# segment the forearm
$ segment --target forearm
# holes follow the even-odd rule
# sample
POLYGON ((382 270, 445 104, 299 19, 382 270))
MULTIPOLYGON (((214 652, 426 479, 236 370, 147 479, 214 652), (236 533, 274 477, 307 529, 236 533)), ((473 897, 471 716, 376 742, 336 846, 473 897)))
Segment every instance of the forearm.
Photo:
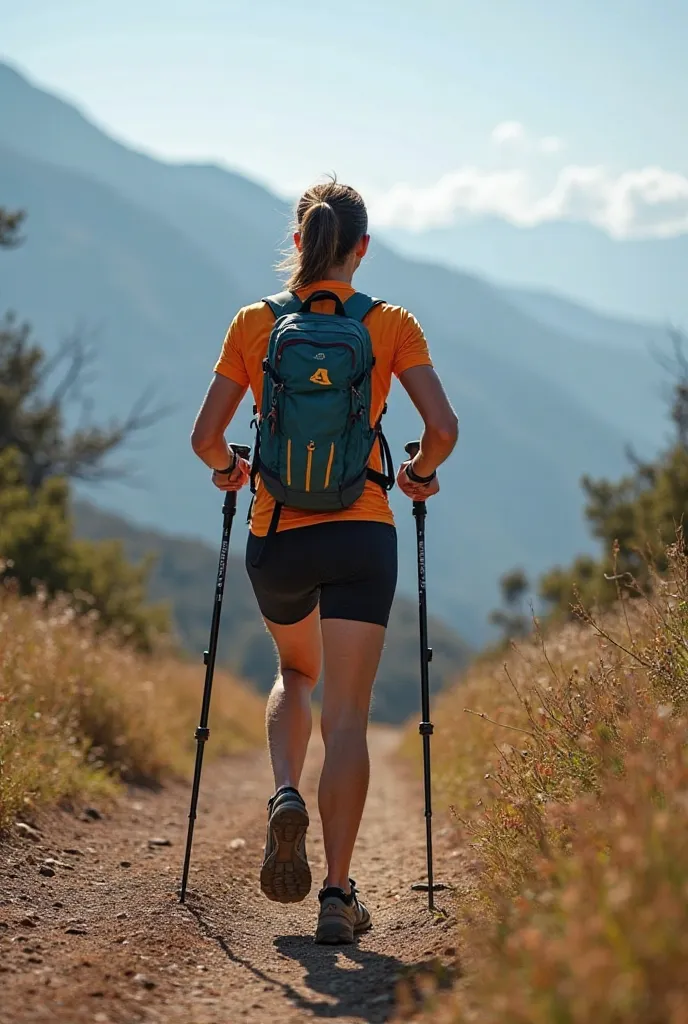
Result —
POLYGON ((455 447, 458 437, 458 419, 444 390, 441 381, 431 366, 422 365, 405 370, 400 376, 400 380, 423 419, 424 428, 420 443, 420 450, 412 461, 413 472, 418 476, 423 477, 431 476, 449 456, 455 447))
POLYGON ((223 470, 233 463, 233 457, 230 452, 224 435, 247 388, 217 373, 212 381, 195 422, 191 437, 191 445, 197 456, 212 470, 223 470))
POLYGON ((422 477, 430 476, 451 454, 458 440, 458 421, 455 419, 442 426, 426 425, 420 440, 420 450, 412 461, 412 467, 415 474, 422 477))
POLYGON ((193 443, 193 447, 196 454, 210 469, 215 470, 225 469, 233 463, 233 456, 229 449, 228 445, 223 436, 210 440, 210 439, 204 444, 200 444, 193 443))

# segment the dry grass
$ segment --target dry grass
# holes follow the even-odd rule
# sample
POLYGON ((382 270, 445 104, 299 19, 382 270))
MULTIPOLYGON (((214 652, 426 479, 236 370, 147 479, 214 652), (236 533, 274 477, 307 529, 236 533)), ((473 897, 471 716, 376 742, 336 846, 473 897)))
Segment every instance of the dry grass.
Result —
POLYGON ((441 725, 434 748, 441 796, 453 805, 459 829, 476 854, 474 881, 457 880, 464 979, 447 998, 440 998, 431 1012, 432 1021, 527 1024, 683 1024, 688 1020, 688 619, 688 563, 683 553, 671 552, 671 572, 650 601, 626 603, 602 621, 571 626, 508 654, 506 665, 478 664, 463 684, 444 697, 434 716, 441 725))
MULTIPOLYGON (((178 662, 168 655, 144 657, 95 635, 84 620, 78 620, 66 602, 46 605, 38 599, 21 599, 0 589, 0 828, 28 807, 80 795, 115 792, 118 780, 155 782, 170 772, 189 771, 203 684, 203 667, 178 662)), ((215 674, 208 755, 236 752, 261 742, 263 713, 261 699, 223 672, 215 674)))

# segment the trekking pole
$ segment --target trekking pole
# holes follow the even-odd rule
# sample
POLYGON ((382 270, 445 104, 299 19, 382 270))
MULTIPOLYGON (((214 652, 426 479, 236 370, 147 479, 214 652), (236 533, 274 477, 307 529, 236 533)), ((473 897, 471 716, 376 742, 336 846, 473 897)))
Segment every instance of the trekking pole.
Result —
MULTIPOLYGON (((209 737, 208 722, 212 687, 219 633, 223 597, 232 524, 236 512, 237 492, 226 492, 223 508, 223 529, 208 650, 204 652, 205 676, 204 688, 199 725, 195 731, 197 744, 186 847, 180 893, 180 902, 185 903, 189 872, 195 822, 196 818, 205 743, 209 737)), ((247 459, 250 454, 250 447, 231 443, 230 448, 236 459, 240 457, 247 459)))
MULTIPOLYGON (((432 658, 432 650, 428 644, 426 585, 425 524, 427 510, 425 501, 413 501, 413 514, 416 525, 419 613, 421 688, 421 708, 422 720, 419 726, 419 732, 422 738, 423 750, 427 861, 427 882, 411 885, 413 891, 428 891, 428 909, 434 911, 434 892, 444 890, 448 887, 441 883, 435 883, 433 874, 431 764, 430 749, 430 738, 435 728, 430 721, 429 667, 432 658)), ((411 459, 420 451, 420 441, 406 443, 405 451, 411 459)))

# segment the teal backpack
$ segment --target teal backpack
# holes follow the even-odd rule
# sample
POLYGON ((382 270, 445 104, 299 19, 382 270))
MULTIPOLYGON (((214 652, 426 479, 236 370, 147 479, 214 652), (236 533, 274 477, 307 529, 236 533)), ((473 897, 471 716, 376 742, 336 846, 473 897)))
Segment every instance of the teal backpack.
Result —
POLYGON ((390 452, 379 421, 371 426, 371 374, 375 362, 370 335, 363 319, 381 301, 357 292, 344 302, 333 292, 317 291, 302 302, 294 293, 286 292, 264 299, 276 317, 263 366, 264 373, 262 403, 256 426, 256 442, 251 478, 254 492, 257 474, 276 503, 268 537, 276 531, 282 507, 321 512, 348 508, 362 495, 367 479, 372 479, 386 491, 394 485, 394 469, 390 452), (377 473, 367 467, 376 439, 380 442, 384 473, 377 473), (325 299, 335 302, 335 314, 311 312, 312 303, 325 299))

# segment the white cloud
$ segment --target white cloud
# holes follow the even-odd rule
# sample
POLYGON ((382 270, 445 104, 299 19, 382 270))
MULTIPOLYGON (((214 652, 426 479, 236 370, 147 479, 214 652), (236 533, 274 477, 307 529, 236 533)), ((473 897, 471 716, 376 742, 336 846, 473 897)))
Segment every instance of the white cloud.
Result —
POLYGON ((549 135, 538 139, 532 136, 521 122, 513 120, 502 122, 493 129, 491 136, 492 143, 501 148, 512 149, 516 148, 522 151, 532 152, 537 151, 549 155, 559 154, 566 147, 563 139, 556 135, 549 135))
POLYGON ((426 227, 444 225, 452 222, 456 215, 464 211, 474 213, 496 213, 508 219, 512 218, 513 211, 518 209, 524 204, 524 191, 527 183, 524 172, 516 170, 500 172, 484 172, 474 167, 468 167, 444 176, 434 185, 427 187, 414 187, 403 184, 396 185, 385 194, 373 199, 371 205, 371 217, 376 223, 387 226, 405 226, 419 230, 426 227))
POLYGON ((492 141, 498 145, 520 142, 524 141, 526 135, 524 127, 519 121, 503 121, 495 127, 491 134, 492 141))
POLYGON ((463 215, 495 215, 520 226, 533 226, 547 221, 567 220, 588 222, 619 238, 667 237, 688 232, 688 177, 659 167, 647 167, 615 174, 600 166, 569 165, 561 169, 551 187, 539 187, 531 174, 521 169, 493 171, 470 166, 444 176, 432 186, 420 187, 398 184, 384 194, 371 198, 371 220, 381 226, 399 226, 417 230, 451 224, 463 215))
POLYGON ((559 136, 546 136, 539 140, 539 147, 540 151, 546 154, 551 155, 559 153, 564 149, 565 145, 564 141, 559 136))

